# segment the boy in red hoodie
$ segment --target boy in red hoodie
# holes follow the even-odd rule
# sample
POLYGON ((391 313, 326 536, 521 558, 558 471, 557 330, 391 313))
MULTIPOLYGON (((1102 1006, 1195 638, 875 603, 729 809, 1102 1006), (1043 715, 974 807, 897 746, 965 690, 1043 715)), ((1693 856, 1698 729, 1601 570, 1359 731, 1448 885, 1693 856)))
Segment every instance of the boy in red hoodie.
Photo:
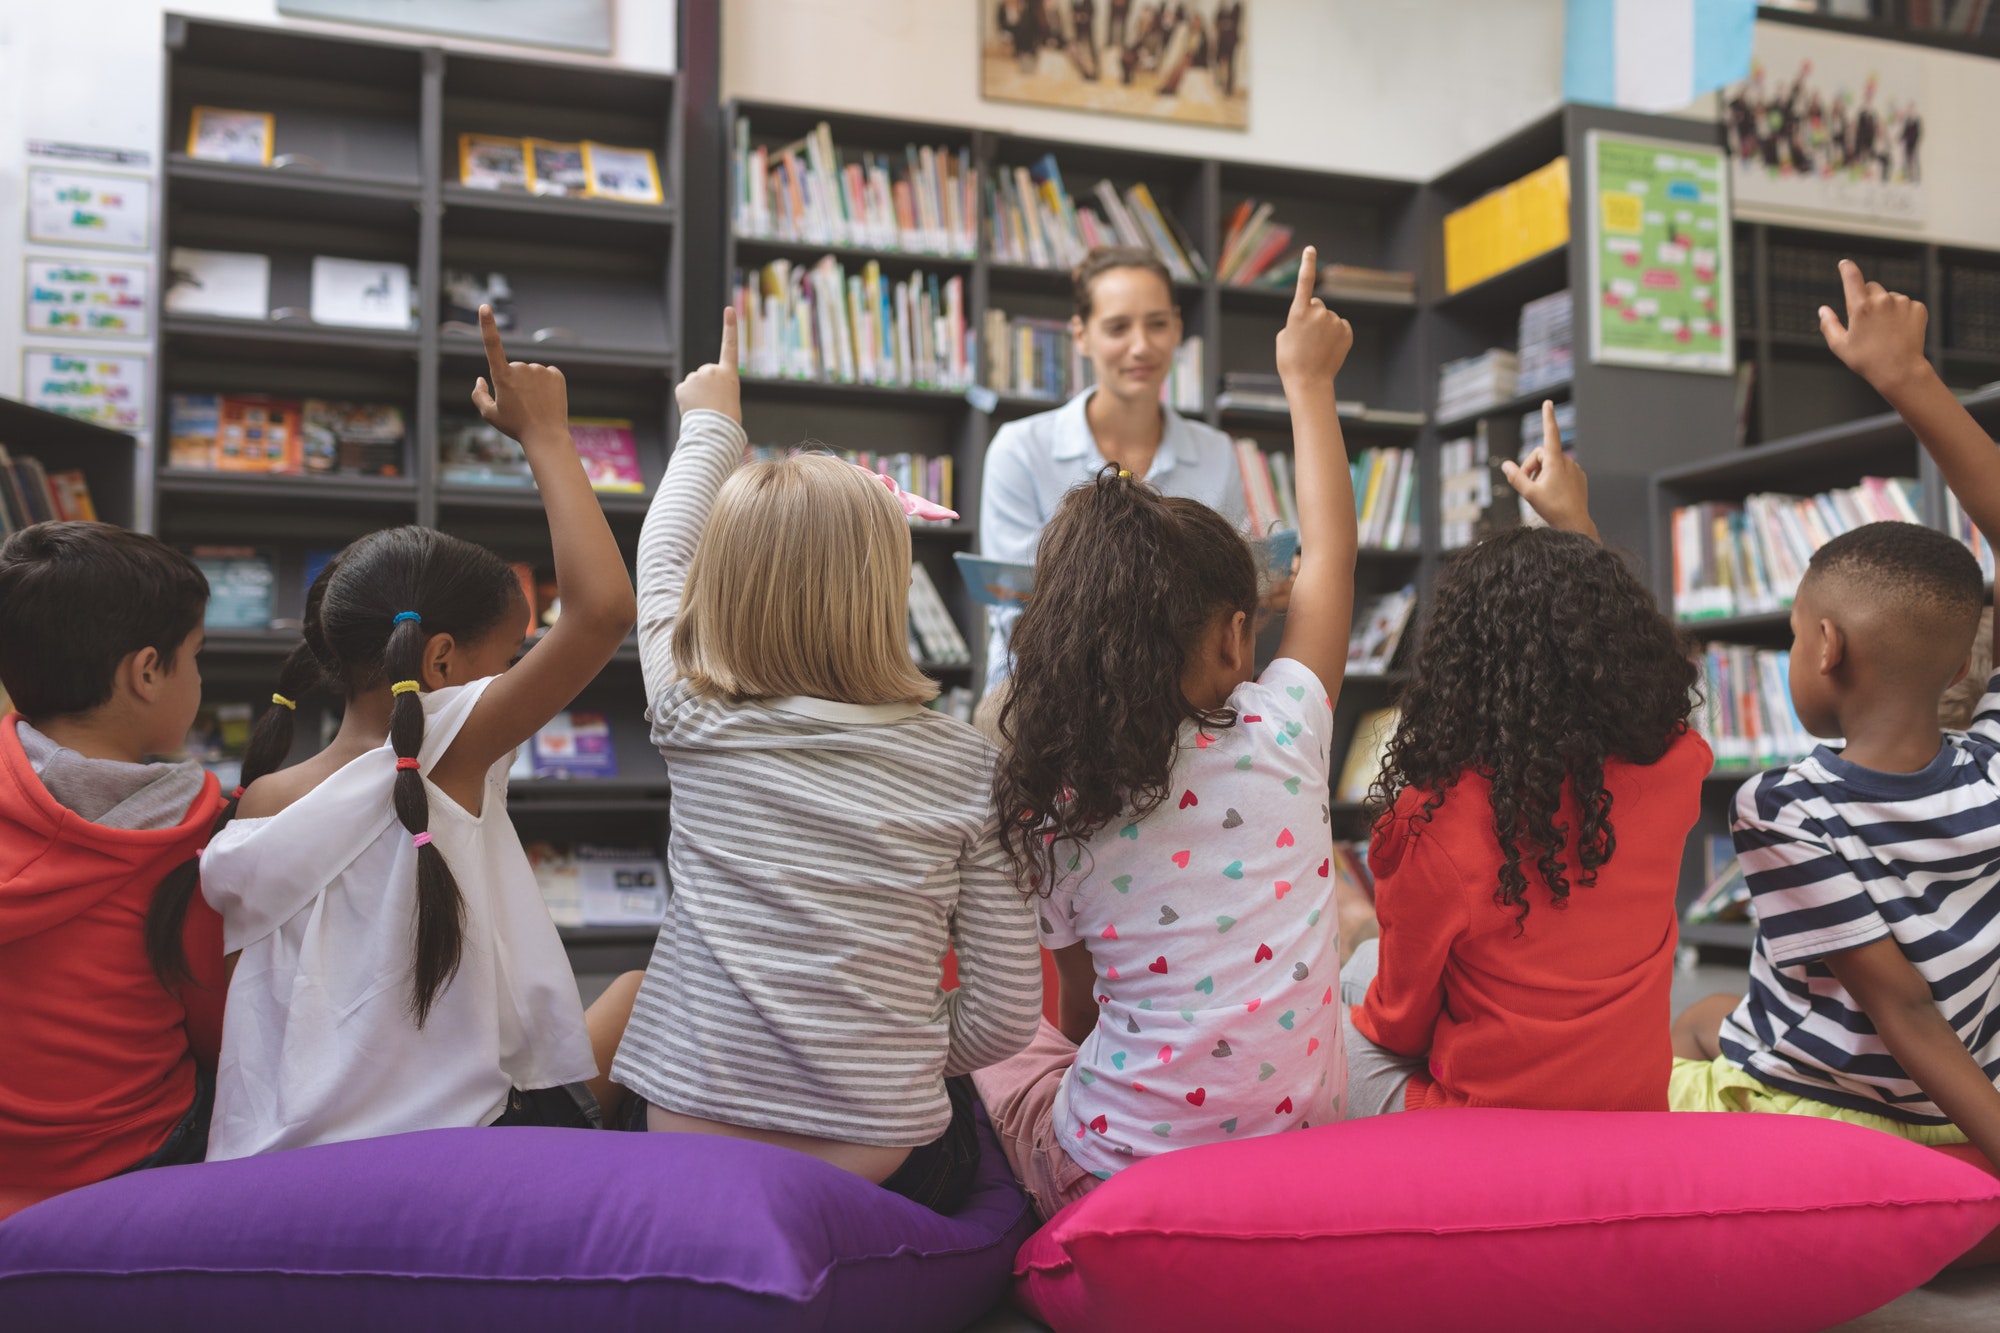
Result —
POLYGON ((193 891, 196 859, 223 805, 216 780, 196 763, 147 763, 146 756, 179 751, 200 703, 199 652, 208 582, 190 560, 152 537, 99 523, 61 522, 25 527, 0 546, 0 681, 19 711, 0 718, 0 1216, 45 1197, 134 1169, 204 1159, 225 985, 219 919, 193 891))

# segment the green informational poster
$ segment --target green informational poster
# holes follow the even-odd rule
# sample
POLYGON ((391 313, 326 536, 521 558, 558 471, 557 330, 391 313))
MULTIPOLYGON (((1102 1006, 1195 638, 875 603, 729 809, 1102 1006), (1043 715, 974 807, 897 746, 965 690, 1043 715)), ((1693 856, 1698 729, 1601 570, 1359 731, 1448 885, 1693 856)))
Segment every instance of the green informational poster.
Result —
POLYGON ((1591 131, 1587 141, 1588 237, 1591 360, 1602 363, 1721 373, 1734 369, 1733 266, 1726 158, 1723 148, 1591 131))

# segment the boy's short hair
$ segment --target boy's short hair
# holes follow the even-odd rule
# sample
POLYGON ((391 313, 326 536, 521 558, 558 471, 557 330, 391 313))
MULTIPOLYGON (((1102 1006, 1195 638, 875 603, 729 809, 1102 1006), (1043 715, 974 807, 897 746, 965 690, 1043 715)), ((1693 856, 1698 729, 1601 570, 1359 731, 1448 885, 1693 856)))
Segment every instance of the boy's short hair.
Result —
POLYGON ((117 666, 132 653, 151 646, 170 671, 182 642, 201 624, 209 592, 208 581, 191 559, 150 535, 104 523, 65 521, 34 524, 11 535, 0 549, 0 681, 22 715, 30 720, 84 714, 110 700, 117 666))
POLYGON ((1804 584, 1837 586, 1841 603, 1866 601, 1878 609, 1890 610, 1912 635, 1942 636, 1958 658, 1965 652, 1987 599, 1980 564, 1966 546, 1942 532, 1914 523, 1883 521, 1863 525, 1831 539, 1812 556, 1804 584))
POLYGON ((918 671, 910 656, 907 623, 912 549, 908 521, 880 480, 839 459, 821 454, 744 465, 722 486, 692 559, 671 646, 675 672, 703 697, 732 699, 808 696, 858 704, 923 703, 937 696, 938 686, 918 671))

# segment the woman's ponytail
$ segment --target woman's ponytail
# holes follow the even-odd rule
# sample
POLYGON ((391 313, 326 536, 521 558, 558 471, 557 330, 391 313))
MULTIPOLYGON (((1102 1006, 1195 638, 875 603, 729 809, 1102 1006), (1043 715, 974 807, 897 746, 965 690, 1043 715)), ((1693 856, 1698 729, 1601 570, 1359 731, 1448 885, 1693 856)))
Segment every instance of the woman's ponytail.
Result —
POLYGON ((415 612, 398 613, 384 654, 394 693, 389 736, 397 760, 393 802, 398 818, 417 846, 417 912, 411 1010, 419 1029, 424 1025, 433 1003, 458 970, 462 953, 464 901, 447 861, 432 843, 428 827, 428 799, 418 761, 426 728, 419 681, 426 635, 415 612))

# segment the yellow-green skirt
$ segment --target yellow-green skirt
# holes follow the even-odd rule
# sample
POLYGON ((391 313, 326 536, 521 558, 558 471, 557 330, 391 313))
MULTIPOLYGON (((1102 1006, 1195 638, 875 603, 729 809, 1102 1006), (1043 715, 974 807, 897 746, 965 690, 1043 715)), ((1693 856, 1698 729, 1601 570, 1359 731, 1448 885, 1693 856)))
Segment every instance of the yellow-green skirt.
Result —
POLYGON ((1769 1087, 1722 1055, 1709 1062, 1675 1057, 1669 1083, 1669 1108, 1674 1111, 1749 1112, 1812 1116, 1859 1125, 1892 1134, 1921 1145, 1932 1147, 1968 1143, 1966 1136, 1954 1125, 1917 1125, 1866 1112, 1852 1110, 1769 1087))

